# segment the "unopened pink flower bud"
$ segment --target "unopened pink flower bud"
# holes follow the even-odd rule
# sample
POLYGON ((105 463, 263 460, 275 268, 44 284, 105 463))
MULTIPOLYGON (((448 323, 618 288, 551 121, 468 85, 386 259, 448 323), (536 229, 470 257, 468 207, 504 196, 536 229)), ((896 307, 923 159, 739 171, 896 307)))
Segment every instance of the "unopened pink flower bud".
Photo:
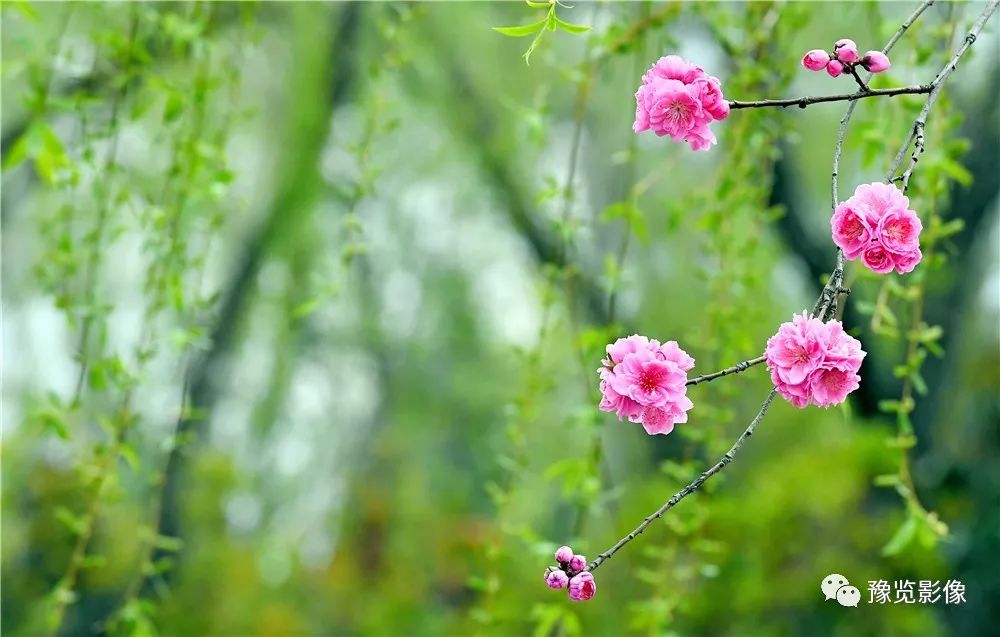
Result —
POLYGON ((801 62, 802 66, 813 71, 819 71, 823 69, 831 59, 827 52, 820 49, 815 49, 806 53, 801 62))
POLYGON ((546 569, 544 577, 546 583, 550 589, 559 590, 567 587, 569 582, 569 577, 564 571, 556 567, 551 566, 546 569))
POLYGON ((591 573, 585 571, 578 574, 569 581, 569 588, 568 592, 569 598, 575 601, 585 601, 591 599, 594 595, 596 591, 596 584, 591 573))
POLYGON ((880 73, 890 68, 891 63, 887 55, 879 51, 868 51, 861 60, 861 64, 864 68, 872 73, 880 73))
POLYGON ((581 571, 585 569, 587 565, 587 561, 585 556, 581 555, 573 555, 569 563, 571 570, 576 571, 581 571))
POLYGON ((573 551, 570 547, 566 546, 562 546, 556 551, 554 555, 557 562, 564 564, 568 563, 572 560, 574 555, 573 551))
POLYGON ((856 44, 853 40, 847 39, 839 39, 834 46, 834 54, 836 59, 844 63, 853 63, 858 61, 859 57, 856 44))
POLYGON ((826 65, 826 69, 828 74, 832 77, 837 77, 842 74, 844 67, 842 63, 837 60, 830 60, 826 65))

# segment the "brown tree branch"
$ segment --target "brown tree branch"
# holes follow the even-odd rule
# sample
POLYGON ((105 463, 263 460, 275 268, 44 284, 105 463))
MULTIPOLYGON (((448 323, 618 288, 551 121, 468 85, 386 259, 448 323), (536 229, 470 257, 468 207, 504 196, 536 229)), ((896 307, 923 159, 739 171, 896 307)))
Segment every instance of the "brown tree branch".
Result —
POLYGON ((785 108, 791 106, 796 106, 803 109, 810 105, 818 103, 847 101, 854 102, 861 99, 876 97, 889 97, 906 94, 928 94, 935 88, 932 84, 883 89, 871 89, 867 91, 862 90, 852 93, 839 94, 820 96, 778 99, 768 99, 752 101, 729 101, 730 109, 739 109, 769 107, 778 107, 785 108))

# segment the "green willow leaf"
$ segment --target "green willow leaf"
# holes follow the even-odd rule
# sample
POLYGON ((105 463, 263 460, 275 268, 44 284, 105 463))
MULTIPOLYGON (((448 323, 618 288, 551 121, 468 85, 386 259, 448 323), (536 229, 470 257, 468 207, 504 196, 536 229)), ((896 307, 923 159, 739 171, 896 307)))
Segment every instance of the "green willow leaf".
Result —
POLYGON ((916 535, 918 528, 919 520, 911 513, 883 548, 881 552, 882 556, 890 556, 898 554, 912 542, 916 535))
POLYGON ((559 28, 566 32, 573 34, 580 34, 585 33, 591 29, 590 26, 575 24, 567 22, 556 17, 555 20, 559 28))
POLYGON ((545 26, 547 20, 544 19, 537 22, 525 25, 505 27, 493 27, 493 30, 506 36, 511 37, 523 37, 533 35, 545 26))

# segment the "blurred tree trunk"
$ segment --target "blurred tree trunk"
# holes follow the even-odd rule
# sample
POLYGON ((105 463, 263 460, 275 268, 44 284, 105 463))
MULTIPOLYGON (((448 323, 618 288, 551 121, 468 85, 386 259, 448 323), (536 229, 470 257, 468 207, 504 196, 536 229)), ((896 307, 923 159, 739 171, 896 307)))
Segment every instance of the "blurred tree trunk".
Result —
MULTIPOLYGON (((241 328, 262 264, 279 252, 287 256, 295 252, 294 243, 307 229, 321 184, 318 168, 322 151, 327 141, 333 110, 347 99, 356 74, 354 49, 362 8, 359 3, 345 3, 332 11, 334 25, 330 19, 331 8, 325 5, 295 5, 293 25, 294 38, 293 63, 295 72, 289 79, 288 143, 282 145, 285 150, 277 193, 264 221, 247 243, 247 248, 222 298, 220 311, 212 333, 210 350, 192 364, 189 402, 193 412, 209 417, 218 398, 219 386, 216 379, 227 377, 223 372, 234 341, 241 328), (280 251, 282 245, 288 245, 288 250, 280 251)), ((170 454, 164 484, 164 501, 159 523, 159 533, 182 538, 180 495, 183 491, 185 456, 190 448, 175 448, 170 454)), ((183 440, 195 432, 198 420, 183 418, 177 422, 177 436, 183 440)))

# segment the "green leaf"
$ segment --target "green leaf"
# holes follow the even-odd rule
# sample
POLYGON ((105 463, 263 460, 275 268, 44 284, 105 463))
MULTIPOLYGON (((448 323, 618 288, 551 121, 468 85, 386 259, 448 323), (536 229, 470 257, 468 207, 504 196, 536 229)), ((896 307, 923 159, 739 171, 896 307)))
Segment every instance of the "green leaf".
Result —
POLYGON ((574 24, 562 20, 555 16, 555 21, 559 28, 571 34, 581 34, 591 30, 590 26, 574 24))
POLYGON ((11 3, 21 14, 32 22, 39 23, 40 19, 36 9, 31 3, 24 0, 16 0, 11 3))
POLYGON ((179 538, 162 535, 157 535, 153 542, 154 547, 166 551, 170 551, 174 552, 179 551, 183 548, 183 541, 179 538))
POLYGON ((537 2, 530 0, 526 0, 527 5, 533 8, 548 8, 551 4, 548 2, 537 2))
POLYGON ((123 443, 120 447, 119 452, 121 456, 133 471, 137 470, 140 465, 140 460, 134 448, 130 444, 123 443))
POLYGON ((971 184, 973 179, 971 174, 967 169, 957 162, 952 160, 946 160, 941 162, 941 167, 947 175, 963 186, 967 186, 971 184))
POLYGON ((878 403, 878 407, 880 411, 898 413, 901 409, 902 403, 898 400, 880 400, 878 403))
POLYGON ((914 540, 919 524, 919 520, 911 513, 891 538, 882 549, 881 554, 884 556, 896 555, 908 546, 914 540))
POLYGON ((922 343, 927 343, 938 340, 942 337, 943 333, 941 326, 928 326, 919 331, 919 338, 922 343))
POLYGON ((6 171, 14 168, 20 164, 30 155, 32 130, 31 128, 19 137, 8 152, 4 156, 2 162, 2 170, 6 171))
POLYGON ((466 582, 467 586, 471 589, 476 591, 480 591, 484 592, 487 588, 487 581, 484 577, 475 575, 469 577, 466 582))
POLYGON ((184 106, 184 101, 180 94, 176 92, 169 92, 164 108, 163 118, 165 122, 172 122, 183 112, 184 106))
POLYGON ((64 507, 57 507, 54 511, 55 518, 75 535, 82 534, 86 526, 85 520, 81 516, 77 516, 64 507))
POLYGON ((505 27, 493 27, 493 30, 509 37, 525 37, 536 33, 546 25, 547 20, 544 19, 537 22, 525 25, 505 27))
POLYGON ((61 412, 54 408, 48 407, 40 410, 35 417, 45 430, 50 431, 63 440, 68 440, 70 436, 68 428, 61 412))
POLYGON ((894 487, 900 483, 899 474, 884 474, 882 475, 875 476, 873 482, 875 486, 884 487, 894 487))
POLYGON ((79 564, 79 569, 102 568, 108 563, 106 557, 102 555, 89 555, 82 559, 79 564))
POLYGON ((562 608, 553 604, 540 605, 534 606, 532 614, 537 621, 533 635, 536 637, 545 637, 552 634, 562 614, 562 608))
POLYGON ((315 297, 300 304, 292 310, 292 317, 296 319, 301 319, 315 312, 315 311, 320 304, 322 299, 319 297, 315 297))

